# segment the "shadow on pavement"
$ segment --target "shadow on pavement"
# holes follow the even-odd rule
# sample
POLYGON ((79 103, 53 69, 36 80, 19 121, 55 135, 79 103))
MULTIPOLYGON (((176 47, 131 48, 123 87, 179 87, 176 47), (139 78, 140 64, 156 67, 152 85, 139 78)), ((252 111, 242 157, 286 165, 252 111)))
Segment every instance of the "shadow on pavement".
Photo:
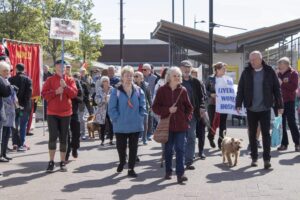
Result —
POLYGON ((297 155, 297 156, 291 159, 284 159, 279 161, 280 164, 283 165, 292 165, 299 164, 300 162, 300 155, 297 155))
POLYGON ((102 171, 114 168, 118 168, 117 167, 118 162, 111 162, 113 163, 99 164, 93 164, 84 166, 74 169, 74 172, 72 173, 87 173, 91 171, 102 171))
POLYGON ((214 166, 216 166, 224 170, 223 172, 217 173, 212 173, 207 175, 206 178, 208 179, 207 183, 218 183, 228 181, 242 180, 245 179, 254 178, 258 176, 262 176, 272 171, 272 169, 270 170, 260 169, 248 166, 235 170, 235 167, 231 168, 223 164, 218 164, 214 166), (248 171, 245 170, 249 169, 250 169, 250 168, 254 170, 248 171))

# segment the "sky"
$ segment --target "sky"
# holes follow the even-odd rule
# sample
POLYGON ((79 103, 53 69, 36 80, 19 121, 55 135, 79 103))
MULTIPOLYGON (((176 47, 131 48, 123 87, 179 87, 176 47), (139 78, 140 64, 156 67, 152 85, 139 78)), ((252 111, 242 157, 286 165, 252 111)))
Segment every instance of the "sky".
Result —
MULTIPOLYGON (((300 0, 218 0, 214 0, 214 22, 217 24, 245 28, 249 31, 256 29, 273 25, 300 18, 300 0)), ((150 39, 150 35, 153 31, 160 20, 172 21, 172 0, 123 0, 124 4, 123 10, 125 39, 150 39)), ((93 10, 93 14, 97 21, 101 23, 102 27, 100 34, 102 39, 119 39, 120 31, 120 7, 119 0, 93 0, 95 6, 93 10)), ((185 0, 185 25, 189 27, 194 27, 194 17, 198 21, 204 20, 208 22, 209 15, 208 11, 209 7, 209 0, 185 0)), ((183 0, 175 0, 175 23, 182 24, 183 13, 182 8, 183 0)), ((234 35, 245 31, 231 29, 223 27, 216 28, 213 33, 225 36, 234 35)), ((204 31, 208 31, 208 23, 198 23, 196 28, 204 31)))

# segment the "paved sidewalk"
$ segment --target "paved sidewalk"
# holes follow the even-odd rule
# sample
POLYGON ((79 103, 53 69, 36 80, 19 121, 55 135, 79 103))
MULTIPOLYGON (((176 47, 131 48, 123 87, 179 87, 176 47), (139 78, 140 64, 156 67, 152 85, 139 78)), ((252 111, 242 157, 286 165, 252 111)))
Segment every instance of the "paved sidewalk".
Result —
MULTIPOLYGON (((115 173, 118 162, 118 157, 115 146, 106 145, 101 148, 99 140, 87 140, 82 142, 78 160, 70 157, 71 161, 67 166, 69 171, 64 173, 58 171, 58 164, 55 173, 51 174, 45 173, 48 160, 47 142, 48 132, 44 137, 42 131, 40 122, 34 132, 34 136, 26 137, 32 149, 24 153, 13 152, 8 155, 14 158, 10 163, 0 163, 0 171, 5 173, 0 179, 0 200, 17 200, 21 199, 36 200, 60 200, 65 199, 69 200, 92 199, 104 200, 109 199, 160 199, 169 200, 173 199, 204 200, 208 199, 215 200, 249 200, 275 200, 290 199, 296 200, 300 199, 300 154, 295 152, 293 145, 290 145, 289 150, 281 153, 273 149, 272 154, 272 161, 273 170, 267 171, 263 169, 263 160, 259 158, 259 166, 255 168, 249 167, 251 161, 246 148, 248 143, 246 128, 228 128, 228 135, 244 139, 240 161, 237 167, 229 168, 222 164, 221 152, 216 149, 210 149, 206 140, 206 161, 198 160, 194 163, 197 170, 185 172, 189 180, 185 185, 177 185, 175 176, 170 180, 163 180, 164 169, 160 167, 160 160, 161 150, 160 145, 154 142, 149 142, 147 146, 140 145, 139 152, 141 162, 136 165, 137 178, 128 178, 126 169, 121 174, 115 173)), ((58 153, 55 160, 59 161, 58 153)))

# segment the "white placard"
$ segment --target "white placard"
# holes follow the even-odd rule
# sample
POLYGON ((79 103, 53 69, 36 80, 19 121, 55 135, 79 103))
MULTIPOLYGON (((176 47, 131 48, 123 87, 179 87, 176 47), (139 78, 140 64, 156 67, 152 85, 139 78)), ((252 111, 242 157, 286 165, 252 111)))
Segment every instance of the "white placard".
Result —
POLYGON ((75 41, 79 41, 80 25, 80 21, 76 20, 63 19, 57 18, 51 18, 50 34, 50 38, 53 39, 66 40, 75 41))
POLYGON ((235 85, 232 78, 228 76, 224 76, 220 78, 216 78, 216 96, 217 94, 216 101, 216 112, 220 113, 231 114, 237 115, 246 116, 246 113, 244 107, 240 112, 240 114, 238 114, 235 108, 235 104, 237 91, 237 85, 235 85))

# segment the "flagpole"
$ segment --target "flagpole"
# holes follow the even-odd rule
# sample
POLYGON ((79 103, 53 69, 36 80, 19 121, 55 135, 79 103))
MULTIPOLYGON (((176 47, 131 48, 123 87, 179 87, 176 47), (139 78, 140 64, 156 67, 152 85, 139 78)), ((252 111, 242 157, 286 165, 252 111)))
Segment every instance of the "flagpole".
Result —
MULTIPOLYGON (((64 65, 64 39, 62 39, 62 45, 61 60, 61 79, 63 79, 64 65)), ((64 94, 60 94, 60 99, 62 102, 62 95, 64 94)))

